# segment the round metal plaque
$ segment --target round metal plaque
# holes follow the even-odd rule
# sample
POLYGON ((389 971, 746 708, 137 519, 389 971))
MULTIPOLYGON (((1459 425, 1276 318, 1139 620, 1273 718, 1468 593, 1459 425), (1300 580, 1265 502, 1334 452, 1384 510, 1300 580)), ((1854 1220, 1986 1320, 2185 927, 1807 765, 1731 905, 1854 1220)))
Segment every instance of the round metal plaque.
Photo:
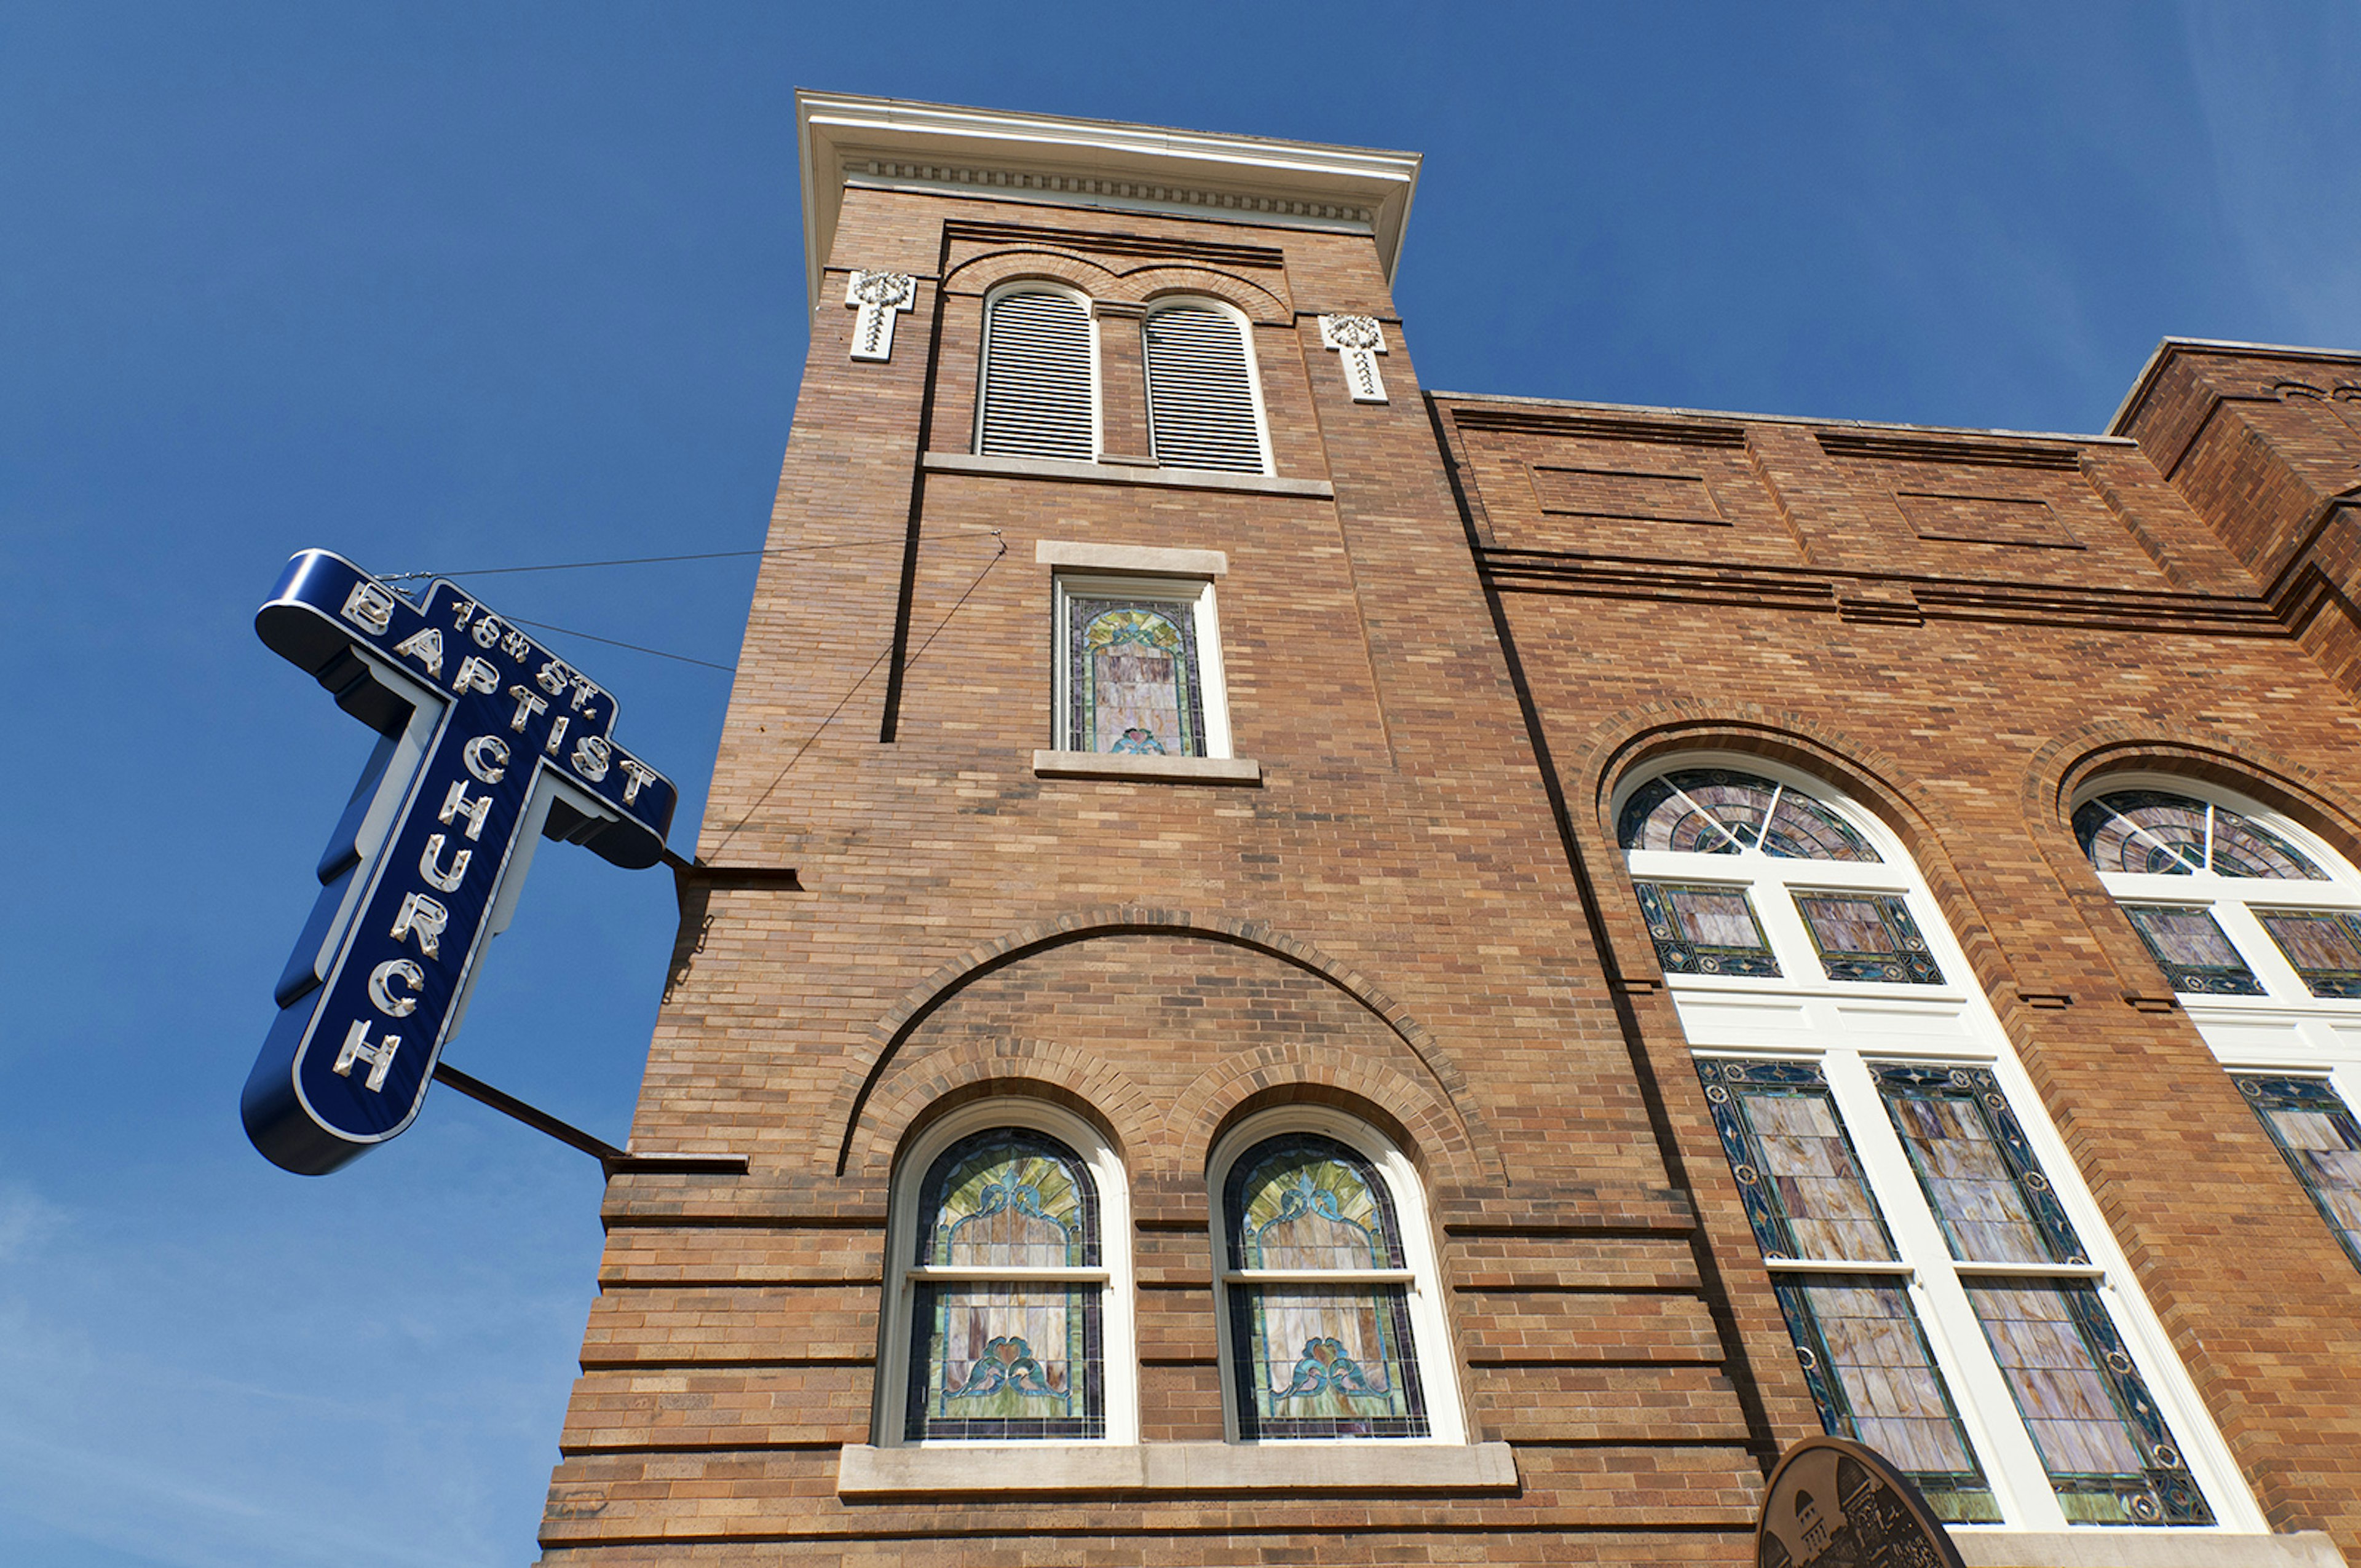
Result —
POLYGON ((1756 1546, 1758 1568, 1963 1568, 1962 1559, 1911 1481, 1874 1451, 1851 1440, 1820 1435, 1799 1442, 1788 1450, 1773 1471, 1758 1522, 1756 1546))

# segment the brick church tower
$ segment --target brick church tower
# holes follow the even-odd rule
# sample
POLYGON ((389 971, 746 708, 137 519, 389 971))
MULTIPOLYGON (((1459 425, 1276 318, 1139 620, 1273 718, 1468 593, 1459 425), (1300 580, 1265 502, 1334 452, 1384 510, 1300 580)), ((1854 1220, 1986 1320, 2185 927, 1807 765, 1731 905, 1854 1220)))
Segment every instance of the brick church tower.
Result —
POLYGON ((1389 291, 1419 169, 1415 156, 806 93, 799 104, 813 338, 634 1142, 745 1156, 748 1175, 622 1175, 543 1538, 550 1564, 1746 1563, 1768 1464, 1824 1427, 1865 1440, 1913 1475, 1971 1563, 2332 1564, 2361 1548, 2361 1167, 2341 1158, 2361 1075, 2361 801, 2339 781, 2356 728, 2351 498, 2361 454, 2361 362, 2335 356, 2169 345, 2109 436, 2020 436, 1425 393, 1389 291))

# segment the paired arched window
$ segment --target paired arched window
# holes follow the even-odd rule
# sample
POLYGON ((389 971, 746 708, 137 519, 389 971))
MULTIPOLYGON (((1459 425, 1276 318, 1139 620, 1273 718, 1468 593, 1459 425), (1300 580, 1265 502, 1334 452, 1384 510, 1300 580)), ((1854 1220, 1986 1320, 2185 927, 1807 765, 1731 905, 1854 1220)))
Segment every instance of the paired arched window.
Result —
POLYGON ((1152 448, 1159 466, 1262 474, 1269 472, 1260 402, 1244 319, 1229 307, 1183 301, 1156 308, 1145 318, 1144 343, 1152 448))
MULTIPOLYGON (((1090 301, 1069 288, 1027 280, 997 289, 986 299, 975 448, 980 455, 1083 462, 1096 461, 1105 445, 1101 400, 1101 344, 1090 301)), ((1183 298, 1159 302, 1137 325, 1144 364, 1149 445, 1158 466, 1262 474, 1271 472, 1264 416, 1247 323, 1235 308, 1218 302, 1183 298)), ((1111 330, 1136 330, 1120 320, 1111 330)))
POLYGON ((1071 291, 1027 282, 995 292, 987 300, 976 450, 989 455, 1094 461, 1100 448, 1096 342, 1088 302, 1071 291))
MULTIPOLYGON (((1002 1100, 967 1108, 928 1129, 908 1150, 895 1183, 884 1387, 900 1390, 898 1408, 880 1414, 881 1442, 1137 1441, 1125 1178, 1113 1151, 1080 1119, 1049 1106, 1002 1100)), ((1241 1440, 1422 1438, 1464 1442, 1444 1344, 1433 1255, 1414 1178, 1400 1153, 1359 1124, 1329 1112, 1266 1113, 1224 1140, 1213 1166, 1223 1342, 1233 1432, 1241 1440)))
POLYGON ((1756 764, 1703 761, 1646 777, 1623 800, 1615 821, 1653 945, 1687 1033, 1708 1107, 1825 1428, 1872 1444, 1911 1475, 1941 1518, 2048 1530, 2072 1523, 2213 1524, 2217 1511, 2187 1456, 2190 1435, 2214 1441, 2113 1243, 1948 931, 1901 843, 1827 788, 1756 764))
POLYGON ((2352 1110, 2361 1096, 2361 875, 2300 828, 2254 804, 2213 792, 2199 794, 2183 780, 2107 780, 2072 813, 2073 828, 2085 854, 2356 1266, 2361 1264, 2361 1124, 2352 1110))

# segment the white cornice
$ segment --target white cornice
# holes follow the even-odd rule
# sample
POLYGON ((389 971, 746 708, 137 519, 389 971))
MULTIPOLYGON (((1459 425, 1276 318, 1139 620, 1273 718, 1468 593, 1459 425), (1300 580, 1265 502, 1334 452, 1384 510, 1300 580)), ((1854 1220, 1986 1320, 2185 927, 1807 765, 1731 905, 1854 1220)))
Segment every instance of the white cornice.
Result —
POLYGON ((1370 233, 1388 280, 1393 276, 1421 163, 1418 154, 1182 131, 1116 122, 994 112, 898 100, 798 91, 796 95, 808 290, 816 304, 847 182, 960 191, 1053 203, 1204 216, 1235 216, 1261 224, 1370 233))

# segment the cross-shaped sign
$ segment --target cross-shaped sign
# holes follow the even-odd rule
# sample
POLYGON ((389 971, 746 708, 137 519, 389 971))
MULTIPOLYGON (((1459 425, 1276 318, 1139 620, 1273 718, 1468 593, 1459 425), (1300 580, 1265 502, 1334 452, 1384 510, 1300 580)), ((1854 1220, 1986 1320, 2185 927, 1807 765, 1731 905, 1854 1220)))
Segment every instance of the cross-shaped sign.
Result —
POLYGON ((317 870, 324 889, 276 992, 280 1009, 246 1086, 241 1107, 249 1138, 273 1163, 302 1174, 324 1174, 405 1130, 417 1114, 442 1049, 462 1019, 487 941, 507 926, 539 837, 581 842, 623 868, 645 868, 660 861, 678 795, 670 782, 614 743, 614 697, 447 581, 436 580, 416 604, 335 554, 314 550, 296 554, 256 619, 263 642, 309 673, 382 737, 317 870))

